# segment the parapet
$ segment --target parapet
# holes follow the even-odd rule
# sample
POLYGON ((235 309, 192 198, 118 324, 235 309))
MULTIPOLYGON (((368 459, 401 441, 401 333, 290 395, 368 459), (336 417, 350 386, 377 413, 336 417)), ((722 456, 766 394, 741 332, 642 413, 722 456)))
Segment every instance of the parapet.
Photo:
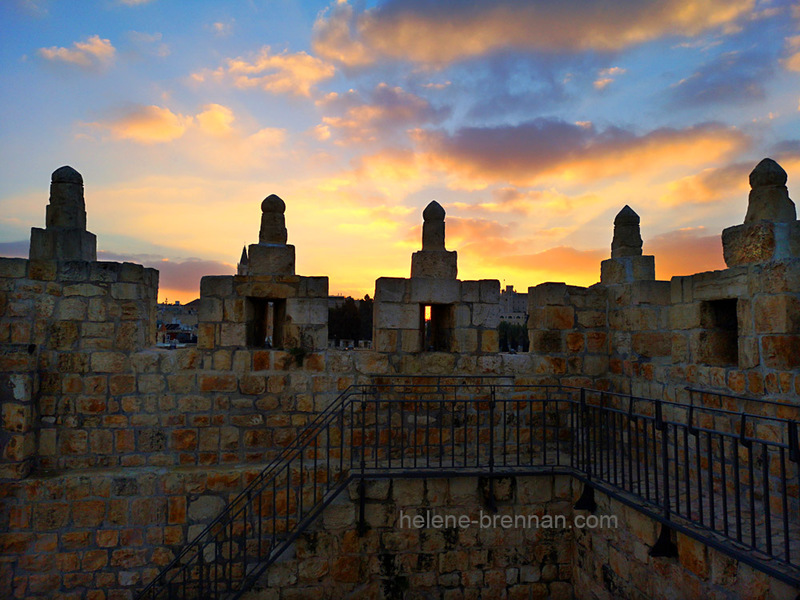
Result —
POLYGON ((611 247, 611 258, 601 262, 601 283, 608 285, 638 281, 655 281, 655 266, 654 255, 643 255, 642 250, 643 243, 640 232, 640 217, 627 204, 617 215, 614 221, 614 232, 611 247))
POLYGON ((32 228, 30 244, 30 258, 34 260, 50 260, 67 261, 71 260, 96 261, 96 236, 87 231, 83 181, 81 174, 71 167, 65 166, 53 171, 51 179, 49 204, 46 210, 46 229, 32 228))
POLYGON ((380 278, 376 281, 373 322, 373 342, 375 351, 391 353, 415 353, 425 351, 451 352, 467 354, 497 353, 499 345, 498 333, 500 284, 498 280, 462 281, 457 279, 457 253, 445 249, 444 208, 434 200, 423 210, 422 249, 412 255, 411 278, 380 278))
POLYGON ((328 277, 304 277, 295 274, 295 246, 286 244, 288 237, 285 225, 285 202, 274 193, 262 200, 259 242, 243 249, 235 276, 206 276, 201 279, 198 346, 207 349, 239 347, 310 350, 327 348, 328 316, 328 277))
POLYGON ((768 262, 774 260, 800 257, 800 223, 796 219, 796 208, 789 196, 786 186, 787 174, 779 164, 770 158, 764 158, 754 169, 749 176, 751 188, 746 216, 743 224, 725 229, 722 234, 723 254, 728 267, 768 262))
POLYGON ((438 202, 432 201, 423 212, 422 243, 422 249, 412 254, 411 278, 457 279, 457 253, 453 251, 447 251, 445 247, 445 210, 438 202))

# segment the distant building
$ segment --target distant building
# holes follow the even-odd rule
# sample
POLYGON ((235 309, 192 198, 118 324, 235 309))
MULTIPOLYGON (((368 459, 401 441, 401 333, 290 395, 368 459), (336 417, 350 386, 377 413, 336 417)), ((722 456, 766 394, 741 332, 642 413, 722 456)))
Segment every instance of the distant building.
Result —
POLYGON ((196 299, 184 305, 177 301, 173 303, 158 303, 157 308, 157 318, 158 344, 167 345, 176 343, 185 344, 197 344, 198 324, 198 311, 200 300, 196 299))
POLYGON ((525 325, 527 321, 527 314, 528 294, 515 292, 512 285, 507 285, 505 289, 500 291, 500 298, 499 302, 500 310, 500 320, 525 325))

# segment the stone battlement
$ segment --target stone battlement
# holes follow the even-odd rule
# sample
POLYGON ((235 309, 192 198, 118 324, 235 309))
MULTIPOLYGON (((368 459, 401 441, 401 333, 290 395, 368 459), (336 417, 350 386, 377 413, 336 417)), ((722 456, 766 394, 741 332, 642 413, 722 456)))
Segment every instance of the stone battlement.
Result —
MULTIPOLYGON (((643 255, 638 215, 627 205, 616 217, 610 257, 599 265, 600 282, 588 288, 547 282, 528 289, 529 353, 498 352, 499 280, 462 281, 457 278, 457 253, 445 249, 445 210, 435 201, 425 208, 421 250, 412 254, 410 278, 379 278, 374 286, 373 349, 348 352, 327 348, 329 278, 295 274, 295 248, 287 243, 284 201, 272 194, 262 201, 258 243, 244 247, 236 274, 201 279, 198 347, 167 351, 155 348, 158 272, 133 263, 96 262, 95 236, 87 231, 82 176, 68 166, 54 172, 45 229, 32 229, 30 259, 0 258, 0 479, 4 480, 0 516, 0 582, 18 597, 128 598, 154 575, 152 565, 166 564, 228 498, 232 497, 350 385, 387 381, 398 376, 497 376, 521 384, 562 384, 688 402, 687 386, 797 403, 800 396, 800 228, 778 164, 765 160, 753 171, 748 211, 743 224, 722 232, 727 269, 656 281, 654 256, 643 255)), ((620 559, 596 554, 589 561, 596 570, 614 568, 619 580, 638 578, 619 565, 620 559)), ((588 578, 559 571, 546 582, 566 595, 571 584, 587 587, 588 578)), ((573 564, 565 555, 556 560, 536 558, 538 567, 573 564)), ((523 583, 521 567, 515 563, 514 586, 523 583)))

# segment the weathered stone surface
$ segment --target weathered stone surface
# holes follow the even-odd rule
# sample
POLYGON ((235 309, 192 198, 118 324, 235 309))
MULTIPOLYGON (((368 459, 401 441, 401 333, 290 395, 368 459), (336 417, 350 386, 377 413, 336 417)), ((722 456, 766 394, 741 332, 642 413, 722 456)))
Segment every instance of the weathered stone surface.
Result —
POLYGON ((791 258, 800 257, 800 222, 775 222, 762 220, 728 228, 722 232, 723 253, 726 264, 731 267, 791 258))
POLYGON ((791 222, 796 220, 796 207, 789 197, 786 186, 787 174, 779 164, 770 158, 765 158, 754 168, 749 177, 751 188, 747 212, 744 223, 748 224, 760 221, 783 222, 791 222))
POLYGON ((434 200, 430 202, 423 212, 422 249, 424 250, 445 251, 445 212, 442 206, 434 200))
POLYGON ((253 275, 268 274, 276 274, 293 275, 295 272, 295 248, 293 245, 279 244, 263 244, 251 244, 248 249, 249 260, 248 263, 248 273, 253 275))
POLYGON ((611 248, 611 257, 616 258, 626 256, 641 256, 643 243, 640 233, 640 218, 627 204, 616 216, 614 222, 614 233, 611 248))
POLYGON ((286 244, 287 238, 287 231, 285 225, 285 204, 281 198, 273 194, 263 200, 261 204, 262 215, 259 236, 259 242, 266 244, 286 244))
POLYGON ((455 279, 457 276, 457 252, 453 251, 439 250, 440 251, 422 250, 412 254, 411 278, 420 278, 455 279))

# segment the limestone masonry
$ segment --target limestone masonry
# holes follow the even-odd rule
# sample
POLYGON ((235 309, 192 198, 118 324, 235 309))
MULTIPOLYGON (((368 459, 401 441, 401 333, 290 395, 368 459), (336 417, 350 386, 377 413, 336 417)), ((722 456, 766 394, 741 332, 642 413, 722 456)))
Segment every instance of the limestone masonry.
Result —
MULTIPOLYGON (((95 235, 87 230, 83 178, 67 166, 53 172, 44 229, 32 227, 29 259, 0 258, 0 597, 84 600, 130 600, 346 387, 405 376, 499 376, 522 385, 561 384, 689 403, 689 387, 800 405, 800 223, 786 187, 787 175, 776 162, 764 158, 750 174, 751 191, 742 224, 721 232, 726 269, 656 281, 654 256, 643 254, 639 215, 627 205, 614 218, 610 257, 598 266, 599 282, 588 288, 548 282, 527 289, 529 353, 499 353, 500 282, 458 280, 457 253, 445 248, 445 210, 434 200, 423 210, 422 249, 412 254, 409 278, 382 277, 375 282, 372 350, 327 349, 329 277, 295 274, 295 248, 288 241, 284 200, 273 194, 262 201, 258 241, 244 248, 235 275, 203 277, 200 287, 197 346, 172 350, 155 348, 158 271, 135 264, 97 261, 95 235)), ((427 507, 473 511, 480 507, 480 478, 380 480, 367 485, 367 534, 358 537, 354 529, 357 494, 340 496, 298 540, 294 555, 271 567, 256 598, 686 598, 797 598, 799 591, 685 535, 678 535, 678 559, 649 557, 658 533, 656 521, 598 493, 599 514, 617 514, 624 525, 613 531, 504 532, 400 530, 398 512, 427 507)), ((571 514, 581 487, 568 476, 556 475, 498 482, 500 509, 571 514)), ((798 420, 798 411, 788 405, 778 417, 798 420)), ((800 494, 796 482, 788 495, 796 501, 800 494)))

